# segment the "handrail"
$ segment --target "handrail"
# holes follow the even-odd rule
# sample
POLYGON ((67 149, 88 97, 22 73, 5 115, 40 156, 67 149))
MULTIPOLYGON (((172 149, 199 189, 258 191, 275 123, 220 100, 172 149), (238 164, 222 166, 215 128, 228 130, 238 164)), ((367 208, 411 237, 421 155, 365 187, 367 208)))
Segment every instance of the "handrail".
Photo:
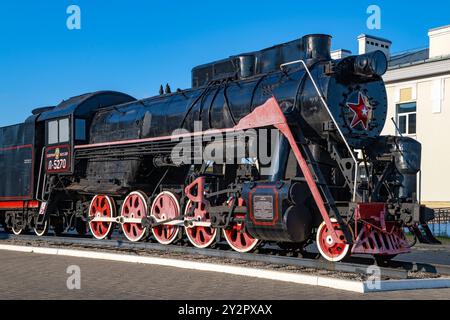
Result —
POLYGON ((36 200, 43 202, 44 202, 43 197, 39 198, 39 190, 41 178, 42 173, 42 169, 44 157, 46 147, 44 146, 42 149, 40 165, 39 170, 38 180, 37 185, 36 196, 36 200))
POLYGON ((357 179, 359 171, 358 161, 357 160, 352 149, 348 143, 341 129, 328 106, 322 94, 319 89, 317 84, 312 75, 304 60, 298 60, 290 62, 279 65, 282 71, 284 67, 290 65, 300 63, 303 65, 308 75, 312 82, 314 87, 322 102, 330 116, 334 124, 352 157, 355 164, 355 174, 354 183, 353 198, 353 202, 356 202, 357 188, 357 179))

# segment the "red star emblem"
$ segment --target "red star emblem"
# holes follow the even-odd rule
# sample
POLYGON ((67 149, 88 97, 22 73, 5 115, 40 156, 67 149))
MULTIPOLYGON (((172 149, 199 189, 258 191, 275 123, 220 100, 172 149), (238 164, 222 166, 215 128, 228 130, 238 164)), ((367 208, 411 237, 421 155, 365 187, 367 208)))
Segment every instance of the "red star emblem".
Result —
POLYGON ((366 131, 367 129, 368 131, 368 124, 369 120, 372 110, 372 108, 369 103, 367 98, 360 92, 358 96, 358 103, 354 104, 355 103, 347 103, 347 107, 354 113, 354 116, 352 121, 350 125, 352 128, 356 127, 360 122, 366 131))

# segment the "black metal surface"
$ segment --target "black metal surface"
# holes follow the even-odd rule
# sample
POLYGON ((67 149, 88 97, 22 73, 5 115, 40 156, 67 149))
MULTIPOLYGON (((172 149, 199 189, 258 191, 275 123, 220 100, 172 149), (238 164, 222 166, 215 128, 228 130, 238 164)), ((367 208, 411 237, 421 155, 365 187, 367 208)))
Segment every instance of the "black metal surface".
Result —
POLYGON ((33 175, 35 155, 35 126, 33 121, 21 124, 0 128, 0 164, 2 179, 0 186, 0 199, 5 200, 18 200, 33 199, 33 175))
MULTIPOLYGON (((311 34, 312 39, 308 42, 308 36, 301 39, 297 39, 293 41, 277 45, 254 52, 250 52, 241 54, 195 67, 192 71, 192 88, 199 88, 207 85, 214 80, 239 79, 241 80, 256 75, 260 75, 279 70, 281 64, 302 59, 309 59, 313 55, 318 56, 319 53, 329 57, 330 53, 330 47, 321 45, 318 40, 311 34)), ((324 36, 328 41, 330 36, 324 36)))
MULTIPOLYGON (((174 149, 174 141, 169 141, 171 136, 181 132, 176 130, 181 128, 190 132, 233 128, 245 117, 274 97, 286 117, 295 140, 309 167, 329 215, 337 219, 348 243, 353 241, 344 219, 351 220, 351 195, 355 192, 354 202, 372 202, 388 203, 393 222, 414 224, 419 221, 421 209, 414 198, 415 172, 404 166, 394 168, 391 149, 382 160, 369 156, 365 167, 377 172, 365 174, 373 181, 354 181, 354 166, 351 149, 365 149, 379 139, 386 119, 387 107, 387 95, 381 75, 385 70, 385 56, 379 52, 332 61, 330 55, 330 36, 316 34, 249 54, 244 54, 195 68, 193 89, 172 93, 169 86, 158 96, 137 101, 128 95, 109 91, 91 93, 71 98, 55 107, 36 111, 35 119, 41 127, 34 131, 40 136, 44 133, 43 121, 70 116, 71 132, 68 145, 54 145, 53 153, 46 149, 46 178, 42 185, 42 197, 50 203, 49 207, 62 209, 50 211, 52 225, 66 214, 66 221, 73 221, 74 214, 85 215, 92 195, 103 194, 115 197, 119 204, 125 195, 131 191, 139 190, 151 196, 168 186, 179 190, 182 206, 184 200, 183 187, 193 176, 189 176, 191 159, 178 166, 173 166, 167 159, 174 149), (76 146, 71 163, 64 171, 58 170, 62 151, 69 156, 76 146), (386 187, 399 180, 395 172, 387 171, 392 167, 402 173, 402 190, 394 192, 386 187), (75 139, 76 120, 82 120, 83 138, 75 139), (298 59, 305 60, 306 65, 299 63, 298 59), (58 165, 52 170, 55 160, 58 165)), ((298 244, 311 239, 312 230, 322 221, 308 189, 296 188, 291 207, 279 207, 279 219, 258 235, 258 239, 265 240, 292 241, 298 244), (309 197, 298 199, 297 194, 305 194, 309 197)), ((304 177, 305 173, 298 170, 298 164, 286 139, 282 137, 271 159, 271 173, 251 175, 251 181, 268 181, 276 183, 304 177), (287 167, 291 168, 292 175, 287 177, 287 167)), ((220 175, 208 182, 208 186, 224 190, 231 185, 243 185, 232 166, 228 166, 220 175)), ((14 154, 7 162, 16 166, 29 160, 14 154)), ((211 206, 224 204, 225 196, 211 199, 211 206)), ((3 181, 4 189, 16 184, 13 176, 3 181)), ((37 211, 22 219, 32 222, 37 211)), ((42 142, 35 146, 36 157, 43 146, 42 142)), ((193 167, 195 175, 204 174, 204 170, 193 167)), ((408 148, 407 153, 417 153, 418 148, 408 148)), ((411 157, 400 154, 399 158, 411 161, 411 157)), ((14 175, 22 176, 22 172, 12 170, 14 175)), ((289 195, 286 190, 280 198, 285 199, 289 195)), ((260 168, 266 169, 269 165, 259 163, 260 168)), ((373 220, 385 221, 375 215, 373 220)), ((232 156, 240 164, 242 159, 232 156)), ((27 226, 33 229, 34 221, 27 226)), ((210 159, 200 159, 204 164, 210 159)), ((259 203, 248 201, 251 206, 259 203)), ((0 131, 0 140, 5 138, 0 131)))
POLYGON ((311 235, 313 215, 304 205, 304 199, 298 195, 297 204, 291 197, 292 191, 297 185, 302 186, 301 184, 296 184, 276 182, 254 183, 253 182, 244 184, 242 196, 246 203, 250 205, 245 224, 247 232, 257 239, 264 239, 279 242, 287 242, 304 243, 311 235))
MULTIPOLYGON (((380 134, 386 118, 387 100, 382 79, 378 76, 362 78, 350 72, 325 74, 326 67, 330 64, 329 49, 331 37, 323 35, 313 35, 252 53, 250 56, 256 57, 257 64, 254 69, 249 55, 241 55, 195 68, 193 72, 195 85, 190 89, 105 108, 98 111, 94 116, 90 125, 89 143, 94 144, 130 140, 137 142, 140 139, 170 136, 181 128, 190 132, 232 128, 244 117, 248 115, 257 107, 262 105, 274 96, 291 123, 299 128, 304 136, 325 147, 330 134, 346 150, 341 137, 336 130, 324 131, 324 123, 331 123, 331 118, 325 107, 320 102, 319 95, 303 67, 297 63, 280 70, 280 64, 300 59, 308 60, 308 66, 324 97, 328 102, 331 112, 352 146, 359 147, 366 145, 380 134), (354 114, 345 104, 358 102, 358 93, 363 93, 370 101, 373 108, 369 126, 367 130, 360 125, 349 126, 354 114), (237 74, 244 73, 241 77, 232 77, 233 71, 237 74), (203 81, 207 86, 199 85, 203 81)), ((85 170, 80 174, 86 176, 88 188, 81 186, 75 186, 93 194, 119 189, 127 191, 130 186, 149 184, 138 180, 152 172, 154 176, 150 180, 159 180, 159 172, 155 171, 147 164, 152 162, 151 154, 170 155, 173 148, 167 144, 157 148, 155 142, 151 148, 142 146, 142 152, 136 152, 136 144, 123 145, 119 148, 106 148, 106 158, 99 155, 99 149, 94 147, 78 151, 74 159, 88 158, 85 170), (113 161, 107 157, 111 155, 123 157, 113 161)), ((281 160, 290 151, 282 150, 279 156, 281 160)), ((284 167, 284 161, 280 161, 280 165, 284 167)))
MULTIPOLYGON (((207 87, 146 99, 112 108, 107 108, 97 113, 92 124, 90 143, 95 143, 146 138, 171 135, 176 129, 183 128, 191 132, 195 130, 194 121, 201 123, 201 130, 231 128, 242 118, 274 96, 286 114, 292 114, 296 122, 302 122, 307 138, 324 139, 323 123, 331 120, 325 107, 318 103, 318 95, 312 83, 305 75, 305 70, 301 67, 295 66, 287 76, 281 70, 240 81, 213 83, 207 87)), ((323 75, 324 63, 315 63, 311 68, 314 77, 319 84, 334 116, 346 136, 355 147, 361 146, 380 134, 385 121, 387 106, 386 95, 381 78, 360 79, 349 74, 345 75, 345 83, 335 75, 323 75), (353 115, 345 104, 358 102, 358 92, 364 92, 369 98, 373 107, 373 114, 368 131, 359 126, 350 128, 348 123, 353 115)))
POLYGON ((39 121, 43 121, 71 115, 78 116, 87 117, 100 108, 109 106, 115 104, 119 104, 137 100, 136 99, 126 94, 112 91, 99 91, 73 97, 63 101, 57 106, 47 110, 43 110, 39 118, 39 121))

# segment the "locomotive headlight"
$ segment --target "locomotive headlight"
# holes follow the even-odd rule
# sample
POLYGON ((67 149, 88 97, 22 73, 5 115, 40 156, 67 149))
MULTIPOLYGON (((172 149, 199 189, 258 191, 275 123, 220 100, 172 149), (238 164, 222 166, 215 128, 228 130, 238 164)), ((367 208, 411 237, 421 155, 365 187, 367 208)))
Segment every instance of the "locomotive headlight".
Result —
POLYGON ((353 68, 354 74, 362 76, 366 76, 370 77, 375 75, 377 76, 381 76, 385 74, 387 70, 388 64, 385 54, 381 51, 378 50, 373 52, 365 54, 358 56, 356 56, 354 61, 353 68))

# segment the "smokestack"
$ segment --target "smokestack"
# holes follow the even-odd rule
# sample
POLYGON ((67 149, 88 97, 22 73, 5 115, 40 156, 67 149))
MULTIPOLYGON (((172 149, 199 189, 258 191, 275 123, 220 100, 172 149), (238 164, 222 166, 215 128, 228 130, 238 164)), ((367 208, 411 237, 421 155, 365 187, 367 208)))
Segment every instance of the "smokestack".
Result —
POLYGON ((330 56, 331 46, 331 36, 322 34, 310 34, 312 35, 307 35, 302 38, 303 48, 305 54, 305 58, 309 60, 309 59, 316 60, 331 60, 331 54, 330 56))

